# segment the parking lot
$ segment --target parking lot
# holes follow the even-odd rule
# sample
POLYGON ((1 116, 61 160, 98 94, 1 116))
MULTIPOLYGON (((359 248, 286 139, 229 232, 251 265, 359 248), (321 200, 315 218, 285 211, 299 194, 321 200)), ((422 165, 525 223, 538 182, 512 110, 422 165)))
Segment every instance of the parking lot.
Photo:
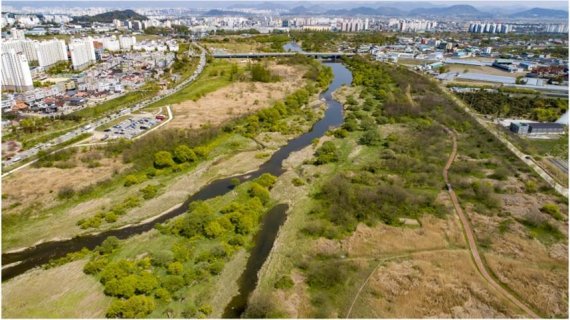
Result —
POLYGON ((123 121, 118 124, 104 130, 104 134, 101 140, 106 140, 122 138, 131 139, 139 135, 155 126, 161 122, 161 120, 146 116, 141 117, 135 117, 127 119, 123 121))

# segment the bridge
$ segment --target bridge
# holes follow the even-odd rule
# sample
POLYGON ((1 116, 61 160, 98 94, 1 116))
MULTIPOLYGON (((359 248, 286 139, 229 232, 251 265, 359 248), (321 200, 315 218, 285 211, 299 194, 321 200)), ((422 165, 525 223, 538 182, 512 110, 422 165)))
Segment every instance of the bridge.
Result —
POLYGON ((340 58, 344 56, 354 56, 356 53, 334 52, 271 52, 267 53, 216 53, 212 55, 215 58, 255 58, 278 57, 287 57, 294 56, 298 54, 310 57, 324 59, 331 59, 335 60, 340 58))

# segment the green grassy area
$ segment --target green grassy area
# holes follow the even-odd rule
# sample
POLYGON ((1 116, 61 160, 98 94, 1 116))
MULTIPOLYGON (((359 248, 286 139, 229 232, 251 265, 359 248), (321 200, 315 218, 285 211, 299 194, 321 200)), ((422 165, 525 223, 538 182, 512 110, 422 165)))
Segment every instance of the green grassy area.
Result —
POLYGON ((233 81, 229 77, 232 64, 224 60, 214 60, 213 62, 208 64, 199 77, 189 85, 172 95, 150 105, 148 108, 154 108, 167 105, 180 103, 189 100, 196 100, 209 93, 228 85, 233 81))
POLYGON ((558 137, 554 137, 553 139, 537 139, 525 138, 506 130, 504 130, 508 139, 524 153, 536 157, 545 157, 549 156, 556 157, 563 159, 568 159, 568 132, 558 137))

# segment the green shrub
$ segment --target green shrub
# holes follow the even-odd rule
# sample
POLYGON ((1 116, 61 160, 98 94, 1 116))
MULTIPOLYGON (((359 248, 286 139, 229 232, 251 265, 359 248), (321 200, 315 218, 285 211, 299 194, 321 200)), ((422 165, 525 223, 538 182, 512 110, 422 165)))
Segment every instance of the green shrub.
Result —
POLYGON ((297 177, 296 177, 292 179, 292 184, 295 186, 301 186, 305 184, 305 182, 301 179, 297 177))
POLYGON ((121 300, 117 299, 113 300, 106 314, 106 317, 111 318, 144 318, 154 310, 156 306, 154 299, 150 297, 140 295, 136 295, 131 297, 127 300, 121 300))
POLYGON ((266 188, 271 189, 272 186, 276 183, 277 179, 278 178, 268 173, 265 173, 260 176, 260 177, 256 179, 256 182, 260 185, 266 188))
POLYGON ((169 274, 176 275, 180 275, 183 273, 184 269, 184 267, 182 263, 178 262, 173 262, 169 264, 168 265, 167 270, 169 274))
POLYGON ((546 203, 540 210, 545 213, 549 214, 550 215, 557 220, 562 220, 565 218, 564 217, 561 213, 559 208, 556 204, 552 203, 546 203))
POLYGON ((140 178, 135 175, 129 175, 125 177, 125 179, 124 186, 127 187, 137 184, 141 183, 142 182, 140 178))
POLYGON ((251 197, 256 197, 260 199, 263 204, 265 204, 269 202, 270 198, 270 194, 268 190, 264 187, 258 183, 254 182, 251 186, 248 192, 251 197))
POLYGON ((141 192, 143 196, 143 199, 148 200, 154 198, 157 194, 159 189, 157 185, 148 185, 145 187, 138 191, 141 192))
POLYGON ((288 289, 293 287, 294 285, 294 283, 290 276, 286 275, 284 276, 283 276, 275 283, 274 287, 277 289, 288 289))
POLYGON ((321 147, 316 150, 315 155, 316 157, 315 164, 318 165, 329 163, 338 161, 338 153, 337 149, 335 145, 332 141, 327 141, 323 143, 321 147))
POLYGON ((193 150, 189 147, 185 145, 180 145, 175 148, 174 152, 174 156, 175 160, 179 163, 189 162, 193 162, 197 160, 197 157, 193 150))
POLYGON ((160 151, 154 154, 154 164, 156 168, 164 168, 171 167, 175 165, 175 163, 170 152, 166 151, 160 151))
POLYGON ((113 212, 108 212, 105 214, 105 218, 104 218, 107 223, 112 223, 117 221, 118 220, 118 216, 113 212))

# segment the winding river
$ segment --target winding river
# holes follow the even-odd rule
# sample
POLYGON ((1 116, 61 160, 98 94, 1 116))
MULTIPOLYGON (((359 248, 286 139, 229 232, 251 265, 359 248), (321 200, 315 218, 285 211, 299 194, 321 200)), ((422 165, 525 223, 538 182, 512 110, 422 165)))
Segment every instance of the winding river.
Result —
MULTIPOLYGON (((83 235, 67 240, 47 242, 18 252, 2 254, 2 281, 7 280, 48 262, 52 259, 63 257, 68 253, 80 250, 84 248, 93 249, 109 236, 114 236, 120 239, 124 239, 151 230, 157 223, 161 223, 187 212, 189 205, 192 201, 209 199, 226 193, 233 188, 232 179, 237 178, 242 182, 256 178, 265 173, 269 173, 278 176, 284 172, 282 161, 289 157, 292 152, 298 151, 311 144, 313 139, 321 137, 329 128, 339 126, 343 120, 342 105, 333 99, 332 93, 344 84, 349 85, 353 79, 349 70, 339 63, 324 63, 333 69, 334 77, 329 87, 321 96, 327 105, 324 117, 315 124, 310 131, 290 141, 278 151, 256 171, 243 175, 216 180, 201 189, 180 206, 157 218, 146 223, 103 232, 95 235, 83 235)), ((249 295, 256 285, 257 281, 257 273, 265 261, 272 247, 279 228, 286 219, 287 205, 279 205, 272 209, 264 217, 262 227, 255 239, 255 244, 247 264, 246 268, 239 281, 240 293, 232 301, 224 313, 224 317, 239 317, 245 309, 249 295)))

